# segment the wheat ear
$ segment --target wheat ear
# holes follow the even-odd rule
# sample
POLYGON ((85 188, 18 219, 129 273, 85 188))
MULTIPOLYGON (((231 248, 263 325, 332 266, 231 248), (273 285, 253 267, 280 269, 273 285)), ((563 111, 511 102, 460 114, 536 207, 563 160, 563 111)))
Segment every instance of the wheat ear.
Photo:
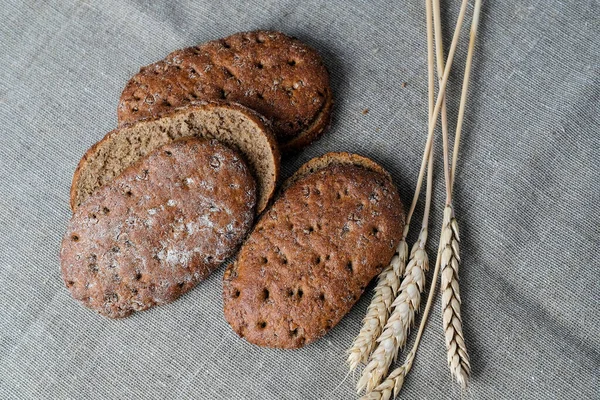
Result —
POLYGON ((367 310, 367 314, 363 320, 363 325, 359 333, 348 352, 348 363, 351 371, 355 369, 359 363, 367 361, 385 324, 386 324, 393 302, 400 286, 400 278, 404 272, 408 252, 408 248, 405 238, 408 226, 408 224, 405 229, 405 234, 397 247, 396 252, 390 263, 379 276, 378 281, 373 298, 367 310))
POLYGON ((420 306, 420 297, 425 281, 424 271, 428 269, 428 257, 423 247, 427 238, 427 229, 423 227, 418 241, 412 249, 413 256, 407 267, 401 284, 399 293, 392 305, 393 310, 381 335, 377 340, 378 344, 362 374, 357 384, 357 390, 359 394, 365 387, 367 392, 371 392, 381 381, 388 371, 390 364, 396 359, 399 349, 405 345, 409 329, 414 324, 414 317, 420 306))
POLYGON ((452 205, 446 205, 444 212, 443 229, 440 240, 441 252, 441 284, 443 323, 448 363, 452 376, 465 388, 470 374, 470 364, 464 340, 460 307, 461 303, 458 274, 460 260, 459 251, 459 243, 460 239, 457 222, 454 216, 452 205))

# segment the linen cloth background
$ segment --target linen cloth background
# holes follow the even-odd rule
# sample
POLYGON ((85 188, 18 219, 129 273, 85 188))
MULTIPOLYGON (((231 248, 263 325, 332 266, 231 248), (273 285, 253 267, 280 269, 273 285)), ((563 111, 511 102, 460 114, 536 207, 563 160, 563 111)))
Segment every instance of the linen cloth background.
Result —
MULTIPOLYGON (((281 30, 305 41, 320 51, 329 69, 336 104, 332 127, 324 138, 300 154, 284 160, 284 178, 310 158, 329 151, 355 151, 374 158, 391 171, 406 205, 411 201, 426 133, 426 43, 423 1, 180 1, 0 1, 0 398, 13 399, 352 399, 358 373, 346 378, 345 351, 358 331, 371 295, 367 293, 337 327, 318 342, 296 351, 263 350, 238 339, 222 317, 221 269, 177 302, 116 321, 103 318, 71 299, 59 276, 59 245, 69 217, 68 198, 72 172, 85 150, 116 125, 116 104, 127 79, 142 66, 160 59, 173 50, 242 31, 260 28, 281 30)), ((484 3, 458 169, 455 204, 463 236, 461 277, 465 336, 472 360, 473 378, 467 393, 462 395, 447 370, 438 297, 415 362, 401 398, 553 399, 600 398, 600 267, 599 248, 600 226, 600 4, 597 0, 576 1, 560 0, 488 1, 484 3)), ((469 34, 464 29, 449 87, 449 124, 454 127, 469 34)), ((434 258, 444 201, 443 175, 438 161, 429 257, 434 258)), ((460 2, 442 1, 447 49, 460 2)), ((418 208, 409 240, 411 245, 418 232, 422 208, 418 208)))

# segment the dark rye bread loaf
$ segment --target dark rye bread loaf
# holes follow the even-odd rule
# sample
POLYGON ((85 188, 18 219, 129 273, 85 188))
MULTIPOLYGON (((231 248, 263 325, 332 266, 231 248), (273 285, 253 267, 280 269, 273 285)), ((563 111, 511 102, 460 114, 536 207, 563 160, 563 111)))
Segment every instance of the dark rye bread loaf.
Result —
POLYGON ((228 267, 225 273, 223 295, 225 317, 236 333, 250 342, 262 346, 280 348, 299 348, 320 338, 339 322, 361 295, 368 284, 389 262, 401 237, 404 224, 403 207, 395 187, 383 169, 372 161, 359 156, 342 153, 337 155, 332 154, 310 162, 314 171, 297 177, 262 216, 238 254, 236 262, 228 267))
POLYGON ((133 312, 173 301, 207 276, 235 251, 251 227, 256 199, 254 179, 240 156, 219 142, 186 138, 163 146, 127 169, 109 184, 100 188, 78 207, 69 223, 60 251, 62 276, 73 297, 89 307, 108 317, 125 317, 133 312))
POLYGON ((374 161, 366 157, 357 154, 345 152, 330 152, 318 157, 314 158, 308 161, 304 164, 289 178, 282 185, 280 190, 284 190, 299 179, 331 165, 355 165, 379 173, 392 180, 390 174, 382 167, 374 161))
POLYGON ((123 126, 140 120, 159 117, 171 111, 173 107, 181 107, 197 100, 223 100, 240 103, 256 111, 271 121, 280 146, 284 151, 301 149, 322 135, 329 122, 333 103, 328 73, 320 57, 316 51, 298 40, 274 31, 254 31, 238 33, 222 39, 175 51, 162 60, 144 67, 129 80, 121 96, 118 108, 119 125, 123 126))
POLYGON ((190 136, 211 139, 215 138, 238 151, 244 159, 256 180, 258 189, 257 212, 261 212, 265 208, 275 191, 280 165, 280 155, 275 139, 258 114, 240 105, 215 102, 195 104, 185 108, 173 110, 172 114, 155 120, 140 122, 130 126, 109 132, 104 138, 89 149, 80 161, 73 178, 70 197, 71 209, 76 210, 79 205, 98 188, 108 183, 117 176, 126 168, 157 148, 180 138, 190 136))

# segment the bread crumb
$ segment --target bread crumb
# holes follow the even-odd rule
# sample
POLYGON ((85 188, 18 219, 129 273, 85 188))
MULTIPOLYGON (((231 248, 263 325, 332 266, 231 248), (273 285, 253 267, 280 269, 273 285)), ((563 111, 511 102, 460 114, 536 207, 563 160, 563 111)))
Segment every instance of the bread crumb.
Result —
POLYGON ((405 88, 407 86, 407 82, 403 82, 402 84, 402 88, 405 88))
POLYGON ((368 114, 370 110, 367 108, 365 108, 362 112, 363 116, 364 115, 368 114))

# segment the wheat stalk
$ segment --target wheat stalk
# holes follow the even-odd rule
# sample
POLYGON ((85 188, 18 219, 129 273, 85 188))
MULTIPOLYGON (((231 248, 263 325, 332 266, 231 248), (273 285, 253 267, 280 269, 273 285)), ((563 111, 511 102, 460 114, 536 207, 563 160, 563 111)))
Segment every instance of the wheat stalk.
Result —
POLYGON ((455 140, 453 149, 452 166, 450 177, 450 191, 452 192, 454 186, 455 176, 459 145, 461 138, 462 128, 470 78, 472 62, 479 23, 482 0, 475 0, 474 8, 470 33, 470 38, 463 80, 463 84, 461 92, 461 96, 455 136, 455 140))
MULTIPOLYGON (((436 60, 438 80, 441 82, 444 69, 443 47, 441 25, 440 9, 439 0, 433 0, 433 16, 435 36, 435 42, 436 60)), ((447 117, 446 96, 444 96, 442 104, 441 113, 442 138, 443 140, 443 157, 444 161, 443 165, 444 175, 446 180, 450 175, 448 162, 446 162, 448 154, 448 126, 447 117)), ((450 197, 451 186, 446 184, 446 196, 450 197)), ((425 0, 430 4, 431 0, 425 0)))
POLYGON ((359 333, 348 352, 348 363, 351 371, 355 369, 360 362, 366 362, 374 347, 383 327, 386 323, 395 297, 400 286, 400 278, 404 272, 408 252, 408 248, 405 239, 408 229, 407 225, 402 239, 397 247, 396 252, 390 263, 379 276, 378 283, 374 291, 375 293, 371 302, 367 310, 367 314, 363 320, 363 325, 359 333))
POLYGON ((427 238, 427 230, 425 226, 421 231, 419 239, 412 249, 412 258, 406 268, 399 293, 392 305, 393 310, 381 335, 377 340, 378 344, 362 374, 357 384, 357 390, 359 394, 365 387, 367 392, 371 392, 381 381, 387 372, 390 365, 396 359, 399 349, 405 345, 409 329, 414 322, 414 317, 420 306, 420 295, 423 289, 425 281, 424 271, 428 270, 428 257, 424 248, 427 238))
MULTIPOLYGON (((452 196, 454 183, 456 175, 456 164, 461 135, 469 83, 471 67, 479 20, 481 5, 481 0, 476 0, 472 20, 469 45, 463 81, 455 139, 453 150, 452 169, 446 180, 446 184, 449 194, 444 212, 443 232, 440 239, 441 257, 441 281, 443 324, 448 364, 452 375, 462 388, 466 387, 471 372, 470 361, 463 335, 461 311, 461 303, 459 281, 459 265, 460 261, 459 250, 460 235, 452 204, 452 196)), ((447 152, 445 152, 445 162, 448 163, 447 152)))
MULTIPOLYGON (((444 92, 458 32, 462 23, 467 2, 463 0, 446 67, 438 60, 438 73, 443 69, 444 73, 440 81, 440 90, 433 114, 430 117, 429 136, 435 127, 432 122, 436 120, 440 107, 442 108, 442 126, 444 153, 444 169, 447 197, 447 205, 444 212, 444 219, 436 263, 430 291, 414 345, 403 365, 393 371, 382 383, 378 385, 362 399, 389 399, 397 396, 402 387, 406 376, 410 370, 420 342, 434 298, 439 269, 442 268, 442 302, 444 314, 444 326, 448 356, 448 362, 453 375, 462 386, 466 384, 470 371, 469 359, 464 342, 462 331, 462 320, 460 314, 460 296, 458 282, 459 249, 458 244, 460 240, 457 221, 454 215, 451 201, 456 167, 456 161, 465 106, 469 75, 481 4, 481 0, 476 0, 471 29, 471 35, 463 85, 457 130, 454 146, 452 169, 448 171, 448 140, 447 123, 445 119, 445 103, 444 92)), ((439 0, 433 0, 435 12, 434 19, 436 26, 436 35, 440 36, 439 21, 439 0)), ((437 44, 438 59, 442 57, 441 40, 437 44)), ((428 20, 430 16, 428 8, 428 20)))

